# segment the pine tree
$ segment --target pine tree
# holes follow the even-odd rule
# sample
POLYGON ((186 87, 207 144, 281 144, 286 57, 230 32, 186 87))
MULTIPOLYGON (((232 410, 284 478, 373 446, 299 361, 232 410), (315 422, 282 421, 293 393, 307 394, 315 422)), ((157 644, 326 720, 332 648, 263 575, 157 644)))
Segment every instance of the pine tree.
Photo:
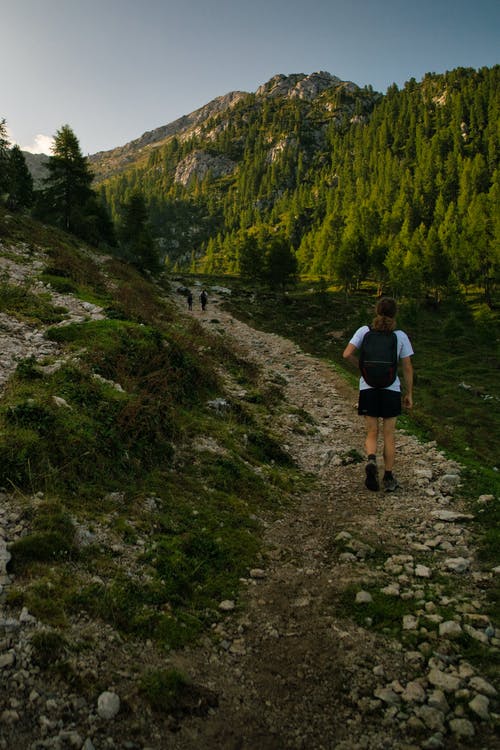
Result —
POLYGON ((280 286, 284 290, 287 284, 294 281, 297 271, 297 259, 288 241, 282 237, 273 237, 268 241, 265 252, 264 263, 264 272, 266 280, 272 287, 280 286))
POLYGON ((14 209, 31 207, 34 199, 33 190, 33 179, 27 166, 25 158, 19 146, 14 145, 10 151, 9 166, 8 204, 10 208, 14 209))
POLYGON ((94 196, 91 186, 93 178, 87 159, 82 156, 78 140, 69 125, 64 125, 55 135, 52 150, 53 155, 49 159, 47 166, 50 175, 45 180, 45 187, 40 198, 37 213, 50 222, 62 228, 85 238, 85 210, 90 200, 94 196))
POLYGON ((124 258, 130 262, 141 271, 157 272, 160 268, 159 255, 149 228, 148 217, 148 210, 143 195, 138 192, 134 192, 122 207, 122 216, 118 231, 118 237, 120 244, 120 248, 124 258))

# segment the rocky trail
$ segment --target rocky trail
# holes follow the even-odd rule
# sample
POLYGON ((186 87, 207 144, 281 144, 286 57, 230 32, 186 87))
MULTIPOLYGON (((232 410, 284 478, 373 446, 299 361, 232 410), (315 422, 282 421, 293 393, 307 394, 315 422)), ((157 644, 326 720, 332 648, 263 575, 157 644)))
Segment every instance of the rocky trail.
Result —
MULTIPOLYGON (((273 426, 300 467, 317 477, 316 487, 282 517, 267 527, 262 565, 244 580, 243 606, 216 628, 220 640, 218 648, 194 650, 177 662, 219 696, 219 706, 210 717, 186 720, 168 747, 282 750, 286 748, 352 750, 482 747, 499 747, 493 726, 498 706, 496 689, 459 655, 452 643, 465 632, 495 651, 500 646, 500 633, 482 612, 484 591, 493 573, 481 571, 475 561, 469 514, 454 497, 460 487, 460 466, 446 458, 434 443, 421 444, 411 435, 398 432, 396 471, 403 487, 396 493, 370 492, 363 487, 363 466, 351 458, 364 453, 362 424, 355 411, 356 394, 329 365, 302 352, 294 343, 275 335, 254 330, 223 310, 219 299, 213 299, 209 310, 192 312, 206 326, 229 336, 242 353, 260 366, 268 382, 283 382, 288 409, 273 426), (362 609, 373 596, 365 589, 377 590, 408 605, 401 628, 417 637, 413 648, 371 630, 369 618, 364 628, 339 615, 343 591, 352 591, 353 606, 362 609), (313 429, 297 429, 301 410, 310 415, 313 429), (437 612, 447 609, 447 619, 437 612), (446 594, 450 584, 455 595, 446 594)), ((493 497, 483 496, 481 503, 493 502, 493 497)))
MULTIPOLYGON (((272 428, 302 469, 315 477, 311 490, 274 520, 265 522, 264 548, 257 566, 242 581, 241 599, 221 603, 222 618, 202 643, 171 654, 170 663, 190 676, 207 697, 200 709, 171 722, 170 730, 150 725, 142 737, 126 695, 131 679, 125 646, 103 627, 97 635, 98 650, 82 656, 96 673, 108 649, 115 649, 115 675, 108 693, 122 698, 122 710, 93 705, 76 692, 49 689, 30 659, 29 635, 38 624, 28 611, 7 610, 2 599, 11 582, 7 568, 9 543, 24 532, 18 508, 6 490, 0 496, 0 749, 5 750, 56 748, 151 750, 418 750, 500 747, 497 735, 499 699, 493 682, 464 658, 457 643, 465 634, 494 653, 500 646, 500 630, 485 614, 485 593, 496 571, 482 571, 476 557, 471 514, 460 502, 461 467, 446 458, 434 443, 421 444, 411 435, 398 431, 396 474, 403 487, 395 493, 371 492, 363 486, 363 428, 355 410, 356 394, 328 364, 304 353, 288 339, 255 330, 232 317, 213 294, 204 314, 196 306, 192 313, 207 328, 229 338, 240 354, 261 366, 263 384, 279 382, 286 398, 278 416, 272 415, 272 428), (387 606, 394 603, 405 638, 375 631, 371 606, 381 593, 387 606)), ((4 383, 20 356, 44 356, 47 343, 41 332, 3 315, 0 321, 0 379, 4 383)), ((75 301, 73 315, 100 316, 100 309, 80 310, 75 301)), ((155 657, 147 643, 143 655, 144 663, 155 657)), ((10 271, 27 272, 25 260, 10 271)), ((89 631, 91 624, 75 622, 74 627, 89 631)), ((481 496, 480 503, 495 502, 491 496, 481 496)), ((239 397, 229 384, 228 399, 239 397)))

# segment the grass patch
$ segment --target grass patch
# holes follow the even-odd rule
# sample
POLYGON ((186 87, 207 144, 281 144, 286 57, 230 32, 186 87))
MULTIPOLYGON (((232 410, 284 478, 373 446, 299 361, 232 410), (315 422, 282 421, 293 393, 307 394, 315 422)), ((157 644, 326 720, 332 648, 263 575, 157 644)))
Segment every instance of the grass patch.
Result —
POLYGON ((5 313, 21 320, 37 324, 53 324, 59 322, 65 318, 66 311, 60 307, 52 305, 49 296, 45 294, 35 294, 31 292, 27 286, 14 285, 6 282, 0 282, 0 312, 5 313))
POLYGON ((143 674, 141 679, 139 688, 142 695, 154 711, 164 714, 172 713, 178 706, 189 683, 188 679, 181 673, 176 670, 172 669, 170 670, 151 670, 143 674))
POLYGON ((384 594, 377 590, 369 590, 373 601, 366 603, 356 603, 356 596, 360 587, 350 586, 343 591, 340 598, 340 610, 343 615, 353 620, 361 626, 366 627, 368 623, 372 629, 395 638, 400 638, 402 633, 403 617, 408 614, 413 614, 413 602, 384 594))
POLYGON ((44 629, 33 634, 30 640, 33 654, 33 663, 42 669, 47 669, 56 662, 61 660, 66 655, 68 643, 61 633, 55 630, 44 629))

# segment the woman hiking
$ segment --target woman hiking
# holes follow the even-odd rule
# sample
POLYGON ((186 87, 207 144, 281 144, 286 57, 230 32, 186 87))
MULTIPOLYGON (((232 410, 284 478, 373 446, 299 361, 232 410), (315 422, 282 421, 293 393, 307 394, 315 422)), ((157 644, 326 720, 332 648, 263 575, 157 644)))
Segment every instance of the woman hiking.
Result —
POLYGON ((382 482, 386 491, 394 491, 400 486, 392 473, 395 459, 395 432, 397 417, 401 414, 402 406, 411 410, 413 403, 413 369, 411 358, 414 352, 408 336, 404 331, 396 329, 396 319, 397 305, 393 298, 383 297, 376 304, 376 314, 371 326, 365 325, 359 328, 354 334, 343 352, 343 357, 355 366, 360 368, 360 362, 354 352, 359 351, 361 361, 367 359, 368 339, 373 339, 379 352, 394 350, 394 362, 383 366, 379 363, 390 359, 379 354, 362 364, 359 391, 358 414, 365 417, 366 436, 365 445, 367 457, 365 487, 376 492, 380 487, 377 462, 377 447, 379 431, 379 419, 382 419, 384 473, 382 482), (401 383, 397 373, 397 361, 401 362, 404 380, 405 392, 402 399, 401 383), (377 366, 381 377, 377 380, 372 371, 377 366), (383 380, 384 374, 381 370, 385 367, 387 380, 383 380), (373 383, 387 383, 384 385, 377 385, 373 383))

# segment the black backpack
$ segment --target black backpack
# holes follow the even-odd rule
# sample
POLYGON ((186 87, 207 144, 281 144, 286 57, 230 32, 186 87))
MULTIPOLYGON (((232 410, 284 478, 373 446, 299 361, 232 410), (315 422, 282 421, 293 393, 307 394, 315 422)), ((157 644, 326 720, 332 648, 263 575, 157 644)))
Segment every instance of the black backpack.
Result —
POLYGON ((376 331, 371 328, 365 335, 361 344, 359 359, 359 368, 364 379, 369 386, 376 388, 386 388, 396 381, 398 358, 398 341, 395 332, 376 331))

